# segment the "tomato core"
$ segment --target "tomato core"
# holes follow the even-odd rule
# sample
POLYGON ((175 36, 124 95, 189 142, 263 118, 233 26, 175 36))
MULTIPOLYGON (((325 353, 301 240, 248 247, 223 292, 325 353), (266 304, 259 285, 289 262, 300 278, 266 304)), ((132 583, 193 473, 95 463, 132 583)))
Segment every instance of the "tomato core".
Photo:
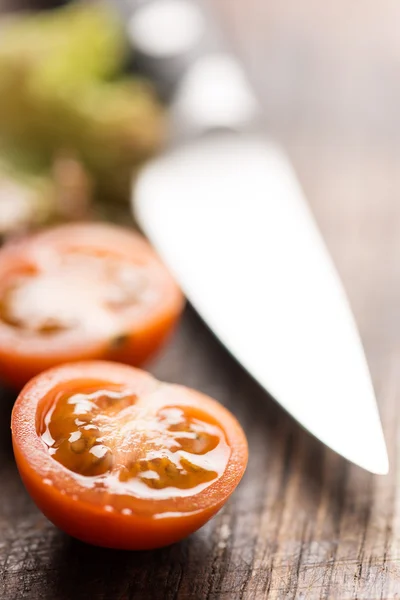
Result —
POLYGON ((160 408, 152 404, 151 400, 144 402, 128 389, 117 388, 78 390, 74 393, 58 393, 37 423, 38 433, 46 446, 51 457, 72 472, 87 479, 87 484, 96 488, 106 488, 112 494, 152 499, 191 495, 201 491, 220 477, 225 470, 230 456, 230 450, 221 428, 198 409, 188 406, 168 406, 160 408))

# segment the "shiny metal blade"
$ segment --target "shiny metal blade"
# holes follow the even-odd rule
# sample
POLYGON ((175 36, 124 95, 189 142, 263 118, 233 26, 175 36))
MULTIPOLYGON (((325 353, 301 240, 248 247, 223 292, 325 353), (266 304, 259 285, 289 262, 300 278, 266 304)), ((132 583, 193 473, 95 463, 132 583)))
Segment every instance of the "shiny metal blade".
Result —
POLYGON ((260 137, 213 134, 206 138, 167 154, 145 167, 134 191, 134 207, 138 220, 180 283, 189 300, 226 347, 275 399, 307 429, 328 446, 351 461, 372 472, 385 474, 388 470, 388 458, 371 380, 360 340, 344 291, 293 173, 284 155, 277 147, 260 137))

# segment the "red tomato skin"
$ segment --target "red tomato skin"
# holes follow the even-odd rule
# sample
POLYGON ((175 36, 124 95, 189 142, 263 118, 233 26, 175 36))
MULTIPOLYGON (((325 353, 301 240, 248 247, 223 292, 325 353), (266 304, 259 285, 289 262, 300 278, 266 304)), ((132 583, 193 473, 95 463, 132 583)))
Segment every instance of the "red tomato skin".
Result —
MULTIPOLYGON (((29 494, 34 500, 37 507, 53 524, 66 533, 83 542, 93 545, 112 549, 131 550, 146 550, 164 547, 179 541, 196 531, 214 516, 222 507, 225 503, 226 499, 211 509, 185 515, 181 512, 178 517, 145 518, 141 515, 138 519, 133 515, 127 516, 117 512, 107 513, 102 508, 94 513, 91 506, 85 506, 80 502, 62 494, 56 489, 49 485, 44 487, 42 482, 31 472, 19 469, 20 476, 29 494)), ((18 448, 14 445, 14 452, 17 464, 21 464, 21 459, 18 448)))
POLYGON ((108 341, 88 347, 70 356, 67 351, 63 357, 55 357, 51 355, 25 355, 14 353, 7 347, 0 344, 0 378, 5 384, 14 389, 20 390, 33 378, 37 375, 52 368, 58 364, 70 363, 93 360, 103 360, 117 362, 132 366, 141 367, 151 359, 155 358, 157 354, 164 347, 175 330, 182 308, 178 306, 176 312, 171 313, 159 319, 147 328, 127 334, 120 346, 108 341))

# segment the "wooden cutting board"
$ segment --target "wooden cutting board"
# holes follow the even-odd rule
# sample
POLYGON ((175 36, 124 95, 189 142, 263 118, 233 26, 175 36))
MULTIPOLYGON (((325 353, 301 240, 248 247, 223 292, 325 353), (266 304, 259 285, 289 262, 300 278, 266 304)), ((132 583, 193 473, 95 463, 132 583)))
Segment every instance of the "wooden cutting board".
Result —
POLYGON ((376 478, 345 462, 301 430, 231 359, 189 307, 171 345, 150 369, 160 378, 193 386, 219 399, 236 414, 248 434, 251 458, 244 480, 225 508, 203 529, 182 543, 154 552, 125 553, 92 548, 71 539, 54 528, 33 505, 22 487, 13 461, 9 432, 9 420, 13 397, 4 392, 0 405, 0 598, 4 600, 36 600, 225 599, 387 599, 400 597, 400 478, 399 465, 400 361, 400 45, 398 33, 400 6, 395 0, 355 3, 339 0, 332 5, 313 0, 273 2, 218 0, 245 55, 264 100, 272 132, 286 145, 347 289, 360 328, 377 393, 391 462, 390 475, 376 478))

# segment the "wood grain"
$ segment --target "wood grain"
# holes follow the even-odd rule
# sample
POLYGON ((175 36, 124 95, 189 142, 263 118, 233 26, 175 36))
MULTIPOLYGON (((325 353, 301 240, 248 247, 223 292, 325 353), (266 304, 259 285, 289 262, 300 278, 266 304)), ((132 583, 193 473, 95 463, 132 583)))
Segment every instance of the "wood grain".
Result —
POLYGON ((9 435, 9 418, 13 397, 3 392, 0 408, 0 598, 37 600, 226 599, 391 599, 400 597, 400 463, 399 459, 400 345, 400 99, 400 45, 398 35, 400 5, 393 0, 348 3, 340 0, 332 5, 311 0, 274 2, 219 0, 221 8, 256 81, 268 112, 271 131, 285 144, 341 274, 359 324, 378 397, 392 466, 389 476, 374 477, 349 464, 319 444, 283 413, 225 352, 190 308, 170 346, 151 369, 158 377, 192 386, 218 398, 238 416, 250 440, 250 463, 243 482, 226 507, 206 527, 180 544, 155 552, 125 553, 92 548, 74 541, 55 529, 35 508, 20 483, 13 460, 9 435))

